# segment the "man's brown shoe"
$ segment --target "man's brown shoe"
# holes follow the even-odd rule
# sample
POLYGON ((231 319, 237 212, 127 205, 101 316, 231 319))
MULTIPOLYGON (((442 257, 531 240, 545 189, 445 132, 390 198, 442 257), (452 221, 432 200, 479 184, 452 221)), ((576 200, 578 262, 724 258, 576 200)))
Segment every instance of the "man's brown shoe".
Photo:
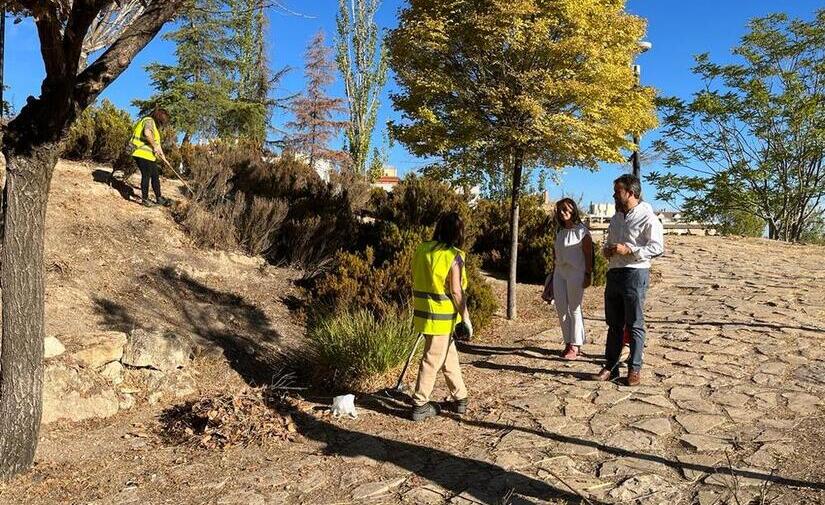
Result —
POLYGON ((627 386, 636 386, 640 384, 641 380, 640 371, 632 371, 632 370, 628 372, 627 379, 627 386))
POLYGON ((608 368, 603 368, 599 373, 593 376, 593 380, 603 382, 610 381, 617 378, 619 374, 608 368))

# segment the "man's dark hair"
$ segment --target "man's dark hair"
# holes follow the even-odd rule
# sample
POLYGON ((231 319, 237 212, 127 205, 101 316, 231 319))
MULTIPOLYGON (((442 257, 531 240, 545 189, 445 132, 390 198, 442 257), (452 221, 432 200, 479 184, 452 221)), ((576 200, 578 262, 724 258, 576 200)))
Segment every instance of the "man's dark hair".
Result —
POLYGON ((614 184, 619 184, 627 191, 631 192, 636 198, 641 199, 641 192, 642 194, 640 179, 631 174, 625 174, 614 180, 614 184))
POLYGON ((435 228, 433 236, 433 240, 451 247, 462 248, 464 241, 464 224, 457 212, 450 212, 441 216, 435 228))

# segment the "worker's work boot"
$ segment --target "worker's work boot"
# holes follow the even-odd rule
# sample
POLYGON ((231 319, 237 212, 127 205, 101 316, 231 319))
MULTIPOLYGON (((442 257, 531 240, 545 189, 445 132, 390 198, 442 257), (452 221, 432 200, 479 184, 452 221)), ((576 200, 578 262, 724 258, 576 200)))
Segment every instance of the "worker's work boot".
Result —
POLYGON ((168 206, 167 207, 171 205, 171 201, 170 200, 163 197, 157 197, 157 201, 158 205, 164 206, 168 206))
POLYGON ((424 404, 419 406, 414 406, 412 410, 411 417, 413 421, 420 421, 437 415, 439 410, 436 404, 432 402, 428 402, 424 404))
POLYGON ((627 386, 636 386, 640 384, 641 378, 640 371, 636 370, 630 370, 628 373, 626 381, 627 381, 627 386))
POLYGON ((152 206, 156 205, 147 198, 146 199, 142 199, 142 202, 141 202, 144 207, 154 207, 152 206))
POLYGON ((462 415, 466 413, 468 405, 468 398, 466 397, 461 399, 447 402, 447 408, 451 411, 460 415, 462 415))

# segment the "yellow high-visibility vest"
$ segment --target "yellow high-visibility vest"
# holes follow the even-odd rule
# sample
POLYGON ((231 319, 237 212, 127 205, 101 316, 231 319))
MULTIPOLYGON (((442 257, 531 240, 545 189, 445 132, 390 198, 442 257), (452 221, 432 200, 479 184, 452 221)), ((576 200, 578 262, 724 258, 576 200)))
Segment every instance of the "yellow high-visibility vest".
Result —
MULTIPOLYGON (((456 324, 462 320, 446 290, 446 284, 449 272, 457 256, 465 257, 464 252, 457 248, 434 241, 429 241, 421 244, 417 249, 413 258, 413 291, 414 327, 420 333, 427 335, 447 335, 451 334, 456 324)), ((465 269, 462 262, 462 289, 466 290, 467 280, 465 269)))
MULTIPOLYGON (((152 148, 145 140, 144 131, 147 120, 152 120, 152 117, 144 117, 136 123, 131 140, 131 143, 136 147, 132 153, 132 157, 142 158, 151 161, 156 161, 157 159, 152 148)), ((156 124, 154 124, 152 129, 154 130, 154 140, 156 145, 160 145, 161 139, 159 131, 156 124)))

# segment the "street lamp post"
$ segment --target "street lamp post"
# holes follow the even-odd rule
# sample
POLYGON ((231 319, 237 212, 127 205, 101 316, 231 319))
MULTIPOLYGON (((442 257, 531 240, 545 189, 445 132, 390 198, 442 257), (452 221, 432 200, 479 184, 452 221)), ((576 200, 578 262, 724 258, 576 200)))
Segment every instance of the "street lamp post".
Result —
MULTIPOLYGON (((640 139, 640 134, 637 132, 633 132, 634 151, 631 157, 632 167, 632 174, 636 177, 640 179, 641 167, 639 151, 640 139)), ((633 70, 636 81, 636 85, 639 86, 641 81, 641 66, 637 64, 638 65, 633 65, 633 70)), ((640 54, 652 49, 652 44, 648 41, 640 41, 638 45, 640 49, 640 54)))

